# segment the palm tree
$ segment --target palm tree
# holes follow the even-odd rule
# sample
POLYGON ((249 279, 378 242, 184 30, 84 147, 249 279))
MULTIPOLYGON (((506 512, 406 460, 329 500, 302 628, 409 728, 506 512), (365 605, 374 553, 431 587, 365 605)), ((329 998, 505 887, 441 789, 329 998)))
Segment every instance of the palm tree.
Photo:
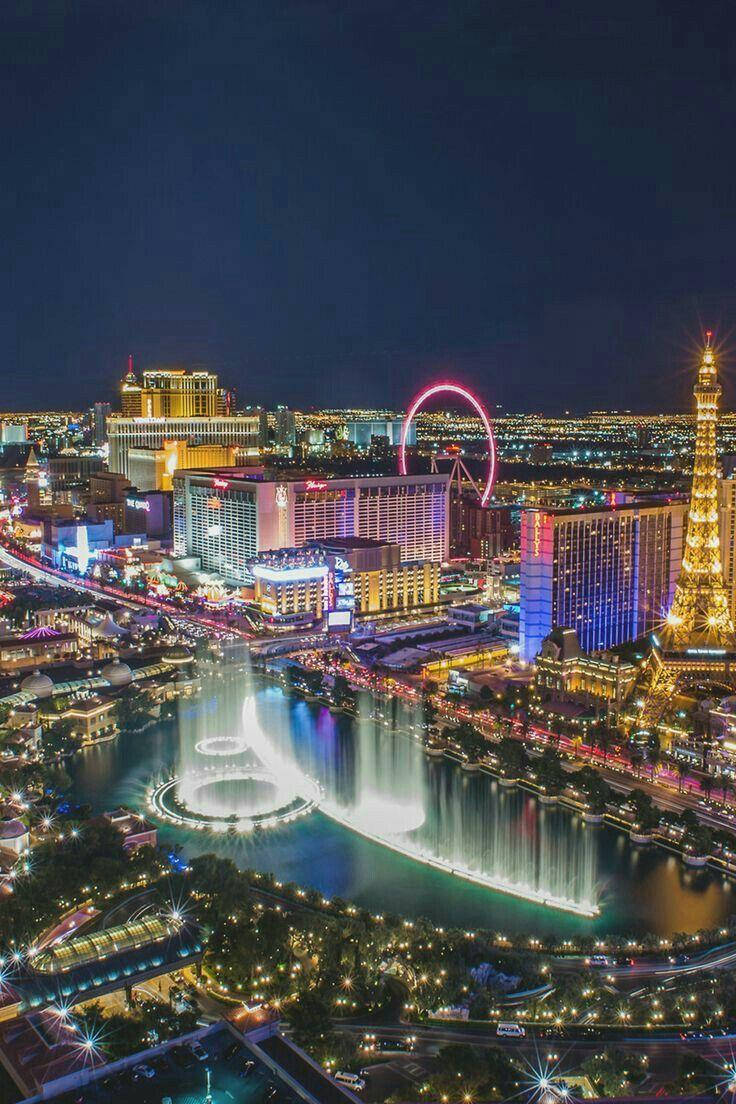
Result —
POLYGON ((633 771, 637 779, 640 777, 642 764, 644 757, 642 751, 635 747, 629 751, 629 762, 633 771))
POLYGON ((599 747, 603 754, 603 765, 605 766, 607 759, 608 753, 611 747, 613 740, 612 735, 609 729, 603 728, 595 735, 595 744, 599 747))
POLYGON ((676 763, 676 770, 678 777, 678 792, 682 793, 684 779, 688 777, 689 773, 689 765, 681 760, 676 763))
POLYGON ((650 767, 650 778, 653 779, 656 777, 657 771, 662 758, 660 750, 657 748, 650 748, 647 755, 648 760, 650 767))
POLYGON ((721 803, 722 807, 726 807, 728 795, 734 793, 734 787, 730 778, 722 774, 720 781, 721 791, 721 803))

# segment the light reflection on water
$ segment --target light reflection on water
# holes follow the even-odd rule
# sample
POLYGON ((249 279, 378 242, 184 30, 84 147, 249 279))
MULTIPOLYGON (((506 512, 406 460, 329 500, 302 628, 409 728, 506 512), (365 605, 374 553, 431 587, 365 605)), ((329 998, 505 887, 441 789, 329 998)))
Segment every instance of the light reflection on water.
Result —
MULTIPOLYGON (((663 935, 715 926, 735 911, 732 884, 707 871, 688 870, 676 857, 656 847, 638 848, 614 828, 581 826, 577 818, 558 809, 541 808, 532 796, 516 790, 498 795, 496 784, 484 777, 461 777, 460 790, 488 789, 501 812, 524 833, 537 833, 544 822, 568 853, 580 831, 592 842, 602 915, 595 922, 565 914, 468 884, 404 858, 360 837, 318 813, 262 834, 236 837, 206 834, 167 826, 161 829, 162 842, 180 844, 187 856, 212 851, 232 857, 240 866, 272 871, 281 879, 316 887, 329 896, 338 895, 376 911, 391 911, 413 916, 424 915, 440 924, 542 934, 594 930, 637 934, 648 930, 663 935)), ((85 751, 68 766, 74 780, 73 797, 100 810, 121 803, 142 807, 149 778, 178 764, 182 731, 225 733, 229 722, 223 702, 210 696, 195 704, 183 702, 180 724, 168 723, 85 751)), ((334 716, 326 708, 284 695, 281 689, 267 683, 256 690, 256 707, 260 723, 287 733, 317 770, 342 769, 344 786, 350 785, 353 721, 343 716, 334 716)), ((445 789, 458 768, 434 761, 429 768, 445 789)))

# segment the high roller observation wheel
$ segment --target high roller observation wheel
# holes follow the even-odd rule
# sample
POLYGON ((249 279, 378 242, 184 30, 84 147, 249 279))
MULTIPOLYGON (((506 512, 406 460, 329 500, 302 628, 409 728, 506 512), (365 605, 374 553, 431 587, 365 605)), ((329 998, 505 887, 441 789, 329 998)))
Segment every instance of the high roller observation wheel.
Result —
POLYGON ((443 393, 457 394, 467 401, 481 418, 488 441, 489 453, 489 463, 487 477, 480 501, 482 506, 486 506, 491 496, 497 473, 497 449, 489 414, 481 401, 466 388, 454 382, 444 381, 427 386, 412 401, 402 426, 399 449, 399 475, 406 475, 406 445, 409 429, 417 413, 424 403, 436 395, 443 393))

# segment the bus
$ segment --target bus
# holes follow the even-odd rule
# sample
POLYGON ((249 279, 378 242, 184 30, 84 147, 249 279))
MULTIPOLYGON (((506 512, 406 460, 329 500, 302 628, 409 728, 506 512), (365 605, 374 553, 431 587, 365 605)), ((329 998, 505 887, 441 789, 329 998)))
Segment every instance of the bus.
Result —
POLYGON ((524 1027, 517 1022, 500 1021, 497 1025, 496 1031, 496 1035, 500 1037, 522 1038, 526 1036, 526 1031, 524 1027))

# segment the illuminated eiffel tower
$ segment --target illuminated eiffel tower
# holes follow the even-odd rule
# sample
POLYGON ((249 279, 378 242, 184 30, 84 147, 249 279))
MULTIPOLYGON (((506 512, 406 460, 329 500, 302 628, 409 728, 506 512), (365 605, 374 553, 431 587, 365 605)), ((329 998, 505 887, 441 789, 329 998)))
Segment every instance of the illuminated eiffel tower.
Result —
POLYGON ((718 381, 715 354, 708 331, 694 392, 697 405, 696 440, 691 499, 684 554, 672 604, 662 631, 652 636, 652 649, 649 665, 649 682, 639 716, 640 728, 652 729, 674 696, 697 683, 715 683, 732 689, 736 683, 736 636, 730 614, 729 601, 722 574, 718 514, 718 485, 716 451, 716 428, 721 387, 718 381))

